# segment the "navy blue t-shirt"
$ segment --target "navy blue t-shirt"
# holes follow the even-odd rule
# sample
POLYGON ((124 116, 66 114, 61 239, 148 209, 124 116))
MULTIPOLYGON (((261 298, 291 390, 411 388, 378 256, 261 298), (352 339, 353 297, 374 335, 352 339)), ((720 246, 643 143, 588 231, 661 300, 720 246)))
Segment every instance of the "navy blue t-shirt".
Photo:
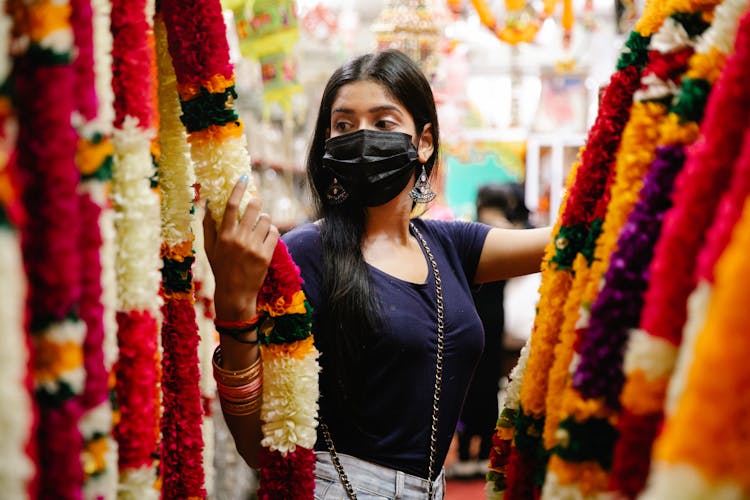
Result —
MULTIPOLYGON (((365 374, 359 381, 359 408, 335 408, 338 398, 330 396, 337 390, 334 367, 328 366, 325 353, 321 356, 320 415, 329 428, 337 451, 421 477, 427 477, 427 469, 437 348, 436 297, 434 274, 428 260, 428 277, 426 283, 418 284, 400 280, 368 264, 370 276, 384 315, 383 328, 366 348, 361 373, 365 374)), ((435 258, 442 281, 445 325, 444 362, 439 417, 438 444, 434 472, 438 473, 447 453, 473 372, 483 349, 484 332, 473 302, 470 290, 489 227, 478 223, 413 219, 414 225, 420 230, 435 258)), ((322 296, 322 250, 319 229, 315 224, 306 224, 282 236, 304 279, 303 289, 313 309, 313 335, 321 317, 328 312, 322 296)), ((319 433, 316 450, 326 450, 325 442, 319 433)))

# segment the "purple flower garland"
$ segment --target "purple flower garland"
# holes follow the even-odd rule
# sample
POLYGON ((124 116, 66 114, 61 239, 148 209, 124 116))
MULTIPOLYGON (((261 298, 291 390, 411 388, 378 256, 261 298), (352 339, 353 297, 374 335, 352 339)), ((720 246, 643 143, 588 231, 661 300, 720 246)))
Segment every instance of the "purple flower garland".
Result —
POLYGON ((624 383, 622 363, 629 330, 638 326, 644 301, 644 295, 648 282, 648 271, 653 255, 655 245, 660 235, 664 214, 672 206, 671 197, 674 180, 685 162, 685 153, 682 145, 658 147, 654 162, 644 182, 639 201, 634 208, 621 232, 605 278, 605 284, 592 307, 590 323, 585 334, 581 336, 581 360, 573 377, 573 385, 585 399, 603 398, 611 409, 620 409, 619 397, 624 383))

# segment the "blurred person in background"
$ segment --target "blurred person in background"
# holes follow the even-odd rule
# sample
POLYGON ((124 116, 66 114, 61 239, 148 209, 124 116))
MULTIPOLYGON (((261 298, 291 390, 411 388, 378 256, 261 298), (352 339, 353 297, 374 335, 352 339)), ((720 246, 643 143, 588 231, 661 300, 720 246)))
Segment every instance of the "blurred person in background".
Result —
MULTIPOLYGON (((471 292, 485 332, 484 349, 471 382, 458 427, 458 461, 452 464, 447 471, 450 478, 469 479, 483 477, 487 470, 487 462, 492 445, 492 440, 504 387, 510 372, 517 362, 522 347, 530 334, 534 318, 540 280, 540 274, 536 274, 481 284, 471 292)), ((494 183, 481 186, 476 198, 477 221, 495 227, 507 229, 527 229, 533 227, 529 220, 530 212, 524 202, 524 190, 522 185, 517 183, 494 183)))

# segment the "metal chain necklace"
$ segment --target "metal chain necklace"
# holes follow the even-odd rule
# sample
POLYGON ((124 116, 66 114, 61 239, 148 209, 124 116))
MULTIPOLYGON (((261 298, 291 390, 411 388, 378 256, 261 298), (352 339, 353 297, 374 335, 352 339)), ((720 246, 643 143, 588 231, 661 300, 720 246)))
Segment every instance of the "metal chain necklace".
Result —
MULTIPOLYGON (((435 381, 433 394, 432 415, 429 449, 428 472, 428 498, 432 499, 433 491, 433 475, 435 464, 435 456, 437 452, 437 440, 439 409, 442 381, 444 342, 444 312, 442 286, 439 270, 434 257, 422 234, 411 222, 410 225, 428 256, 435 280, 437 320, 437 347, 435 381)), ((356 500, 356 493, 343 468, 335 449, 332 438, 326 424, 322 422, 319 425, 334 466, 350 500, 356 500)))

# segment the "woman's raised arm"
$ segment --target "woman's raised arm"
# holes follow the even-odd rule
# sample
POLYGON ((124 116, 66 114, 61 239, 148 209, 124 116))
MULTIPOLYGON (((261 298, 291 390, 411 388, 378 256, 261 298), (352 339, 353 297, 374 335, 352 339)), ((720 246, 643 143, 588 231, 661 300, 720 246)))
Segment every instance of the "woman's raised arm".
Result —
POLYGON ((551 227, 531 229, 509 229, 495 228, 491 229, 485 241, 480 258, 475 277, 475 283, 482 283, 507 279, 517 276, 539 272, 546 245, 551 240, 551 227))
MULTIPOLYGON (((257 298, 279 237, 278 229, 271 224, 269 216, 260 212, 260 200, 256 198, 249 202, 243 216, 239 217, 240 202, 247 186, 248 178, 245 174, 235 186, 228 200, 225 213, 217 231, 207 209, 203 224, 206 251, 214 276, 216 285, 214 300, 217 324, 250 322, 256 315, 257 298)), ((232 372, 244 372, 259 361, 259 352, 256 328, 241 336, 220 334, 221 359, 219 368, 232 372)), ((257 410, 241 415, 229 414, 222 403, 225 419, 234 438, 239 453, 251 467, 256 467, 261 437, 259 399, 257 410)), ((252 371, 255 377, 263 377, 256 371, 252 371)))

